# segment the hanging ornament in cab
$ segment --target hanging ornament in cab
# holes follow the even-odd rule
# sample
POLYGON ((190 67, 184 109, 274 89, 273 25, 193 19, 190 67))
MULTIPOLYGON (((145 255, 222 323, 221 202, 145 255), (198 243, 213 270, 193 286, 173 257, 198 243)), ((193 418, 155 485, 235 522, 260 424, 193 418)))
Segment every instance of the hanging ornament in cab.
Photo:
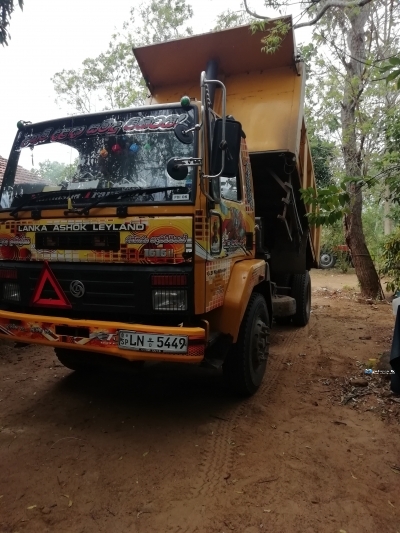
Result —
POLYGON ((123 151, 121 146, 118 144, 114 144, 111 149, 114 154, 116 155, 120 155, 122 152, 123 151))

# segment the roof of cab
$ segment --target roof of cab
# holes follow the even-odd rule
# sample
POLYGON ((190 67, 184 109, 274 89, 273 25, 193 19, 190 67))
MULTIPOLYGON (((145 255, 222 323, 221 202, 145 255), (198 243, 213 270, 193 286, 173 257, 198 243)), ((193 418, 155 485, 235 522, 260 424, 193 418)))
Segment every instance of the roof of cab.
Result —
POLYGON ((269 54, 262 51, 261 39, 266 32, 252 33, 249 25, 234 28, 140 47, 132 49, 150 91, 163 86, 172 85, 200 80, 200 72, 205 70, 207 62, 214 59, 218 61, 220 73, 226 76, 248 72, 289 66, 294 65, 295 47, 295 42, 291 16, 268 21, 265 29, 271 28, 277 20, 282 20, 290 25, 290 29, 283 39, 280 47, 275 53, 269 54))

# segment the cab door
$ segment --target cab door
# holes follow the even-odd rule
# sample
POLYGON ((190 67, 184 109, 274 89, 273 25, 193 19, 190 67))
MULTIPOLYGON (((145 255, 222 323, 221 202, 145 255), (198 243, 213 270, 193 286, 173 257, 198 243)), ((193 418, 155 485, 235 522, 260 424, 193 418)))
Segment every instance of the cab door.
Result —
POLYGON ((209 211, 209 239, 206 264, 206 312, 223 304, 225 291, 229 281, 231 269, 236 262, 248 258, 253 258, 255 250, 254 221, 254 204, 250 161, 246 146, 245 139, 242 139, 240 160, 236 177, 226 178, 222 176, 219 181, 215 180, 212 186, 216 196, 220 187, 221 202, 215 204, 214 208, 209 211))

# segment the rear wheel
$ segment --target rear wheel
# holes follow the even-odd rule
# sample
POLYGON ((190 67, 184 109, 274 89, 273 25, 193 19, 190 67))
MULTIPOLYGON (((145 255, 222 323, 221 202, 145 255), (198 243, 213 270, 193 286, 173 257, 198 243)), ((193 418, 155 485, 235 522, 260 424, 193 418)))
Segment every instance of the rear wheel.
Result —
POLYGON ((319 265, 321 269, 328 269, 333 268, 336 262, 336 259, 335 255, 331 252, 329 252, 325 251, 321 253, 320 258, 320 263, 319 265))
POLYGON ((311 281, 309 272, 307 271, 302 274, 294 274, 292 280, 292 288, 291 295, 296 301, 296 312, 292 319, 294 325, 297 326, 303 327, 307 325, 309 321, 311 310, 311 281))
POLYGON ((269 321, 267 305, 262 295, 255 293, 251 297, 241 324, 237 341, 231 348, 223 365, 223 372, 229 387, 234 393, 246 396, 250 396, 256 392, 261 384, 265 372, 269 349, 269 321))

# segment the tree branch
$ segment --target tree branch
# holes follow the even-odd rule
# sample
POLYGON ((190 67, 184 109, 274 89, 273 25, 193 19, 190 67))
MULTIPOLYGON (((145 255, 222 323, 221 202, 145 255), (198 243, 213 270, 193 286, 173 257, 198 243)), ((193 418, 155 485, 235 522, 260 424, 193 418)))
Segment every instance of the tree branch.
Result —
MULTIPOLYGON (((329 9, 335 7, 345 9, 343 8, 362 7, 367 4, 372 2, 374 0, 328 0, 318 12, 314 19, 310 20, 310 21, 297 24, 294 24, 293 29, 315 25, 329 9)), ((244 0, 244 6, 247 13, 254 18, 265 20, 268 18, 260 15, 250 10, 248 6, 247 0, 244 0)))
POLYGON ((373 0, 352 0, 348 1, 344 0, 328 0, 326 4, 322 7, 315 17, 315 18, 310 21, 294 25, 293 28, 296 29, 309 26, 314 25, 319 21, 328 9, 335 7, 342 8, 362 7, 369 3, 373 0))
POLYGON ((255 18, 262 19, 260 20, 265 20, 269 17, 266 17, 259 15, 254 12, 251 11, 248 6, 247 1, 248 0, 244 0, 244 6, 247 13, 251 16, 255 18))

